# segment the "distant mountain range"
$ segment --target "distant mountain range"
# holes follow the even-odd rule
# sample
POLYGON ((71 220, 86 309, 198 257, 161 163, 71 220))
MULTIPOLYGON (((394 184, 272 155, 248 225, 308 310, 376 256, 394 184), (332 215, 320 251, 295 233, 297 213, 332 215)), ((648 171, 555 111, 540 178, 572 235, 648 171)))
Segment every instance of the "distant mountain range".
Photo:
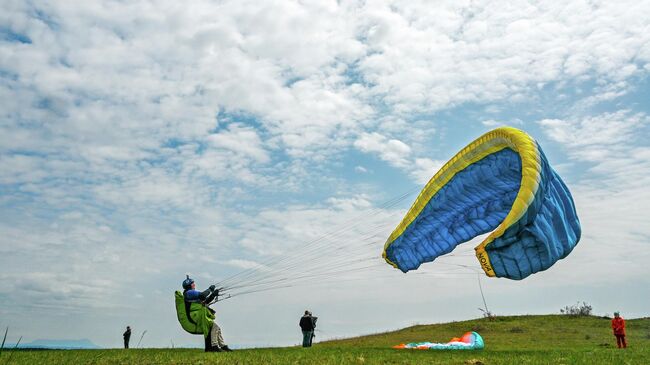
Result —
MULTIPOLYGON (((101 347, 95 344, 88 339, 72 340, 61 340, 43 339, 39 339, 28 343, 20 343, 18 347, 23 349, 27 348, 42 349, 101 349, 101 347)), ((6 349, 10 349, 15 347, 15 344, 8 344, 6 343, 4 347, 6 349)))

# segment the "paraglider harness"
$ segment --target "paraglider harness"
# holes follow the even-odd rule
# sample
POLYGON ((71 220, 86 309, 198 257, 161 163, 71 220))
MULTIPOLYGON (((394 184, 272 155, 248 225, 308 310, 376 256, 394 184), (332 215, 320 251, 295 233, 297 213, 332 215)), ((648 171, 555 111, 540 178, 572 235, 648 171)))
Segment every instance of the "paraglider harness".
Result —
POLYGON ((176 304, 177 318, 182 328, 187 332, 191 334, 203 334, 206 339, 209 334, 215 319, 215 311, 211 308, 209 306, 219 301, 227 299, 231 296, 224 296, 220 293, 223 288, 215 289, 216 293, 217 293, 211 301, 207 303, 201 302, 191 302, 186 300, 184 294, 179 291, 175 291, 175 300, 176 304))

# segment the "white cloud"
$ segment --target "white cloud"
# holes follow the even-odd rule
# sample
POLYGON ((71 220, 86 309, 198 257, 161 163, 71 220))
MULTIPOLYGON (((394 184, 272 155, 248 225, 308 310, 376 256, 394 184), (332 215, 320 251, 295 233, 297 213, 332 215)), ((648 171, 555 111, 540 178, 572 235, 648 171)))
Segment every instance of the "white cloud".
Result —
POLYGON ((621 80, 638 71, 636 63, 649 63, 647 58, 637 58, 635 50, 648 42, 646 34, 641 34, 646 21, 637 16, 637 11, 648 11, 648 4, 604 4, 595 6, 576 2, 543 6, 523 5, 511 3, 496 6, 481 4, 440 3, 434 6, 428 3, 413 2, 394 4, 374 2, 365 11, 361 32, 368 35, 371 55, 361 61, 361 69, 367 79, 375 85, 370 92, 382 95, 399 111, 438 109, 468 101, 489 101, 519 94, 538 83, 558 80, 566 75, 575 78, 584 76, 613 81, 621 80))
POLYGON ((577 118, 573 120, 542 120, 538 122, 550 138, 566 146, 574 159, 591 162, 597 164, 612 160, 628 159, 629 155, 629 149, 635 147, 634 140, 640 137, 639 132, 649 125, 650 119, 647 115, 640 113, 634 114, 627 110, 622 110, 612 113, 607 113, 591 117, 577 118))
POLYGON ((414 177, 415 181, 421 184, 426 184, 442 167, 447 161, 437 161, 426 158, 416 158, 411 175, 414 177))
POLYGON ((356 211, 367 209, 372 207, 372 204, 368 197, 364 195, 360 195, 350 198, 336 198, 332 197, 327 200, 328 203, 337 209, 351 211, 353 212, 356 211))
POLYGON ((373 152, 378 154, 381 159, 397 167, 402 167, 408 164, 408 158, 411 152, 411 148, 401 141, 394 139, 390 139, 378 133, 374 132, 372 133, 362 133, 359 138, 354 142, 354 146, 362 152, 373 152))
POLYGON ((222 148, 250 157, 256 161, 263 163, 269 161, 270 159, 267 152, 264 148, 261 140, 257 132, 254 128, 249 128, 236 124, 228 125, 228 130, 221 133, 212 134, 207 137, 208 141, 215 147, 222 148))
POLYGON ((235 259, 231 259, 226 262, 227 265, 230 265, 238 268, 245 269, 249 269, 264 270, 264 266, 257 262, 248 260, 235 259))
POLYGON ((481 124, 485 126, 490 128, 494 128, 503 126, 522 125, 524 121, 514 118, 516 119, 504 120, 505 121, 494 120, 490 119, 481 121, 481 124))

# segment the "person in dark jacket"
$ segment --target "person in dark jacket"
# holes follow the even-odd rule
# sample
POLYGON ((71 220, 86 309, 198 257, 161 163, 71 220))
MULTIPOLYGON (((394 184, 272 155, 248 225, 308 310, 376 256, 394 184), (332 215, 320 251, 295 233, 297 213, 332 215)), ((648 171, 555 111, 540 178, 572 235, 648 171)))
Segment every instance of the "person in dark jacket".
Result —
POLYGON ((129 343, 131 334, 131 330, 129 325, 128 327, 127 325, 126 330, 123 334, 124 344, 124 348, 127 349, 129 348, 129 343))
POLYGON ((306 310, 304 314, 299 321, 299 325, 302 331, 303 337, 302 347, 311 347, 314 334, 315 327, 316 325, 317 317, 314 317, 310 311, 306 310))
MULTIPOLYGON (((193 279, 188 277, 183 281, 182 285, 184 289, 183 296, 186 303, 201 303, 206 306, 219 296, 219 289, 216 289, 215 285, 211 285, 209 288, 202 292, 196 290, 196 286, 193 279)), ((205 339, 205 352, 220 352, 224 351, 228 352, 232 351, 225 343, 219 326, 214 321, 209 334, 205 339)), ((214 315, 214 311, 208 307, 208 308, 214 315)))

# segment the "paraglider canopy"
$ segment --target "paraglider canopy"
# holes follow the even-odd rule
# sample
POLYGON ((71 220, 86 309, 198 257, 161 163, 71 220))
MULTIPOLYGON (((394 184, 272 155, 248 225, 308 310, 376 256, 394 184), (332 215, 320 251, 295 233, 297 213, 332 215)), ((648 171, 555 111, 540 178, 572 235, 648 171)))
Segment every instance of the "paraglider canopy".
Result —
POLYGON ((559 176, 551 167, 538 143, 523 131, 509 127, 502 127, 486 133, 461 150, 434 175, 421 192, 403 219, 389 237, 384 248, 383 257, 388 263, 404 272, 416 269, 424 262, 429 262, 454 250, 456 246, 484 233, 492 233, 475 248, 477 258, 486 275, 519 280, 537 272, 547 269, 570 253, 580 239, 581 229, 570 192, 559 176))

